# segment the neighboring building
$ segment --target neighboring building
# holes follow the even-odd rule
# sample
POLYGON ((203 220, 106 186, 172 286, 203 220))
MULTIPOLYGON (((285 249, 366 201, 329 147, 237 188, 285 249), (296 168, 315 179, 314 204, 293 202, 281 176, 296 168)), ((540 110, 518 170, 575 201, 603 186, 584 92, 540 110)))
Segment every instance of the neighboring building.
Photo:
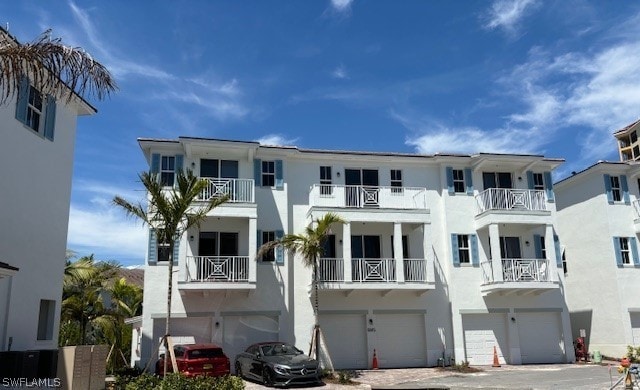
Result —
MULTIPOLYGON (((74 149, 77 117, 96 114, 96 109, 79 97, 73 98, 69 103, 57 101, 50 96, 43 96, 24 78, 16 97, 0 106, 0 165, 5 168, 0 172, 2 187, 0 210, 0 351, 13 350, 56 349, 57 345, 69 212, 74 149)), ((14 39, 0 28, 0 40, 14 39)))
POLYGON ((581 328, 585 330, 587 346, 591 352, 598 350, 606 356, 620 357, 626 354, 627 345, 640 346, 640 259, 638 253, 637 235, 640 230, 639 186, 640 166, 632 162, 607 162, 601 161, 584 170, 562 180, 555 185, 558 202, 558 226, 565 253, 567 268, 565 287, 574 337, 579 337, 581 328))
MULTIPOLYGON (((336 151, 263 146, 258 143, 183 137, 174 140, 138 139, 151 170, 169 187, 177 170, 188 168, 211 182, 201 199, 227 193, 231 201, 213 210, 200 228, 187 231, 177 247, 171 330, 176 342, 212 342, 221 344, 231 359, 252 342, 280 339, 308 349, 314 322, 310 269, 304 267, 301 260, 279 250, 256 261, 257 247, 286 233, 300 233, 312 220, 333 211, 347 222, 335 227, 323 257, 320 261, 319 321, 335 368, 368 368, 375 348, 380 367, 435 366, 440 358, 491 365, 495 345, 501 363, 530 363, 572 362, 574 357, 556 229, 555 201, 550 172, 564 161, 540 156, 487 154, 465 155, 424 155, 336 151)), ((150 230, 145 280, 140 364, 147 364, 164 333, 168 255, 150 230)))
POLYGON ((615 132, 614 135, 618 142, 618 148, 620 157, 620 161, 635 161, 640 160, 640 143, 638 139, 638 135, 640 131, 640 120, 639 120, 615 132))

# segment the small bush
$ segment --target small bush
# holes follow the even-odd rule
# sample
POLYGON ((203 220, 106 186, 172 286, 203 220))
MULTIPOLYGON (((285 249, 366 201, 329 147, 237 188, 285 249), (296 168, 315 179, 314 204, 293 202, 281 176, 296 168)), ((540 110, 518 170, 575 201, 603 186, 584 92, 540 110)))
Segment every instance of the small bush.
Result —
POLYGON ((337 372, 338 382, 341 384, 350 384, 355 383, 351 380, 355 377, 355 372, 353 371, 339 371, 337 372))
POLYGON ((471 373, 480 372, 483 370, 482 369, 470 366, 470 363, 467 361, 462 361, 459 363, 455 363, 453 364, 449 367, 443 368, 439 368, 442 370, 449 371, 453 371, 461 373, 471 373))
POLYGON ((190 378, 178 373, 170 373, 163 379, 150 374, 144 374, 134 378, 127 377, 131 379, 123 385, 120 381, 120 378, 124 381, 126 377, 119 377, 116 382, 116 389, 121 390, 208 390, 212 389, 227 390, 240 390, 244 389, 244 384, 243 380, 235 376, 213 377, 200 377, 190 378))
POLYGON ((627 356, 629 359, 631 363, 640 363, 640 346, 638 347, 634 347, 628 344, 627 349, 627 356))

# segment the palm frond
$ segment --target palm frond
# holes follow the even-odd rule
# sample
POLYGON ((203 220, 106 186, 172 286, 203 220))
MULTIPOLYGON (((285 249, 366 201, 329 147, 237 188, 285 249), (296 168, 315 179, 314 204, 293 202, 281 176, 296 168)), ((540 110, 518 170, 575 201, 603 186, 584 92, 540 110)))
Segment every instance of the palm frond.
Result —
POLYGON ((7 102, 10 97, 17 93, 22 76, 27 75, 35 87, 42 93, 65 99, 69 103, 74 97, 74 93, 68 93, 71 91, 83 98, 91 96, 101 100, 118 90, 117 83, 105 66, 95 60, 81 48, 63 45, 61 38, 52 38, 50 28, 31 43, 20 44, 6 33, 0 34, 0 88, 3 92, 0 96, 0 104, 7 102))

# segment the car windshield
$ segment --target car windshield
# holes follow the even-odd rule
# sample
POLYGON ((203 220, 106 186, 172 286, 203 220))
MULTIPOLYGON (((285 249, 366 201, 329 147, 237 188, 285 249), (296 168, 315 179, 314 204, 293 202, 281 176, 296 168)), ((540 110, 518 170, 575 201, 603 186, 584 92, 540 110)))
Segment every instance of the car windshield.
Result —
POLYGON ((220 357, 224 356, 222 349, 218 348, 208 348, 204 349, 196 349, 188 351, 188 356, 192 359, 209 358, 220 357))
POLYGON ((302 351, 298 350, 295 346, 287 344, 280 343, 276 344, 272 344, 264 345, 261 347, 263 355, 268 356, 296 355, 302 354, 302 351))

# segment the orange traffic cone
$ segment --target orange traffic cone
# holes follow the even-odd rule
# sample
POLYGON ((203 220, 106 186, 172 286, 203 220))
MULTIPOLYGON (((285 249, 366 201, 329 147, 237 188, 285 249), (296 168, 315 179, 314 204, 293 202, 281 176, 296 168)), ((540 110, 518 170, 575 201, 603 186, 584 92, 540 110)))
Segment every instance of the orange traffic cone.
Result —
POLYGON ((372 369, 376 370, 376 369, 380 368, 378 366, 378 361, 377 357, 376 350, 374 349, 372 365, 372 369))
POLYGON ((497 353, 496 346, 494 346, 493 357, 493 363, 492 367, 501 367, 497 353))

